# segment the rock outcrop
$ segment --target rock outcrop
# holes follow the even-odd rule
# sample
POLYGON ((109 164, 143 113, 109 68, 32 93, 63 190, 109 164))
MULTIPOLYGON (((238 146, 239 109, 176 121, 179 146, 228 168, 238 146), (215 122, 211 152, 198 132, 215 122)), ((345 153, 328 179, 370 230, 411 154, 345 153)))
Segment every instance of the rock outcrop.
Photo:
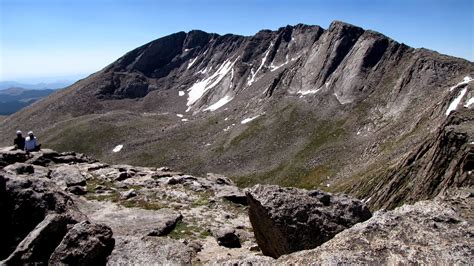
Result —
POLYGON ((334 195, 316 190, 309 191, 295 188, 284 188, 273 185, 257 185, 246 192, 249 205, 249 217, 252 224, 257 242, 263 254, 276 258, 296 251, 314 248, 329 240, 338 233, 350 227, 371 217, 371 212, 362 202, 343 195, 334 195))
POLYGON ((71 263, 84 264, 102 258, 104 262, 113 247, 112 232, 109 227, 89 223, 86 216, 78 209, 70 195, 64 192, 52 181, 43 177, 34 177, 33 173, 23 172, 19 175, 4 172, 0 170, 0 204, 2 236, 0 243, 1 248, 0 263, 12 265, 23 264, 71 263), (76 232, 80 226, 85 224, 93 228, 98 228, 102 230, 86 230, 82 232, 76 232), (99 244, 95 243, 97 239, 102 239, 99 244), (107 242, 104 246, 100 246, 103 242, 107 242), (103 237, 103 231, 108 233, 103 237))
POLYGON ((242 199, 243 192, 227 177, 213 174, 204 177, 196 177, 173 171, 166 167, 157 168, 137 167, 126 165, 109 165, 95 161, 81 154, 71 153, 59 153, 49 150, 27 154, 21 151, 12 151, 0 148, 0 158, 8 158, 0 169, 0 205, 2 233, 0 263, 11 264, 72 264, 83 265, 111 263, 128 264, 134 263, 149 264, 160 263, 183 264, 212 262, 216 258, 227 257, 232 246, 232 257, 258 253, 250 248, 256 245, 242 199), (230 235, 222 234, 215 239, 211 232, 218 232, 220 228, 228 228, 230 235), (127 178, 117 178, 126 174, 127 178))
POLYGON ((432 201, 421 201, 411 205, 405 205, 390 211, 383 210, 375 212, 372 218, 362 223, 357 224, 350 228, 338 234, 332 239, 316 249, 298 252, 280 257, 275 264, 295 264, 299 265, 318 264, 375 264, 379 265, 396 264, 472 264, 474 260, 472 241, 474 231, 472 207, 474 203, 473 190, 465 190, 449 192, 447 196, 439 197, 432 201))

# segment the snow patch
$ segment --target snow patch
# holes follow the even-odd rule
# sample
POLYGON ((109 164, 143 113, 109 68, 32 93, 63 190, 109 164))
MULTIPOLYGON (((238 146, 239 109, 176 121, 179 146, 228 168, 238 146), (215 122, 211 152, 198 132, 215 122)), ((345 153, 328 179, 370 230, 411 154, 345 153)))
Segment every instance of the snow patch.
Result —
POLYGON ((197 82, 190 87, 187 91, 189 92, 188 95, 187 106, 190 106, 200 99, 207 91, 218 85, 221 80, 228 74, 237 60, 237 58, 233 63, 228 59, 222 64, 214 74, 202 80, 197 82))
POLYGON ((313 94, 317 93, 320 89, 315 89, 311 90, 300 90, 296 93, 301 95, 303 96, 311 94, 313 94))
POLYGON ((256 76, 260 70, 264 65, 267 59, 268 55, 270 51, 273 46, 273 42, 272 42, 269 47, 265 53, 264 57, 263 57, 260 65, 254 73, 253 68, 251 71, 251 77, 249 81, 247 82, 247 86, 248 86, 252 85, 255 81, 256 76))
POLYGON ((244 119, 241 121, 241 124, 245 124, 252 121, 260 116, 261 115, 258 115, 256 116, 244 119))
POLYGON ((177 117, 181 118, 185 115, 182 114, 176 114, 177 117))
POLYGON ((122 150, 123 146, 124 145, 117 145, 113 150, 114 153, 120 152, 122 150))
POLYGON ((190 121, 188 119, 184 118, 180 120, 184 122, 190 121))
POLYGON ((197 58, 198 57, 195 58, 188 63, 187 69, 188 69, 196 62, 197 58))
POLYGON ((464 107, 468 108, 472 105, 474 104, 474 96, 472 97, 465 102, 464 107))
POLYGON ((228 95, 225 96, 213 104, 208 107, 209 108, 204 109, 204 111, 214 111, 218 109, 223 106, 229 102, 234 98, 232 97, 228 95))
POLYGON ((463 81, 462 81, 449 89, 449 91, 452 91, 458 87, 462 85, 467 84, 472 81, 474 80, 474 79, 473 79, 469 76, 467 76, 463 78, 463 81))
POLYGON ((184 96, 185 94, 185 92, 183 91, 179 91, 178 94, 180 96, 184 96))
POLYGON ((270 71, 272 72, 278 69, 287 64, 288 64, 288 60, 286 61, 280 65, 275 66, 273 63, 272 61, 272 64, 270 66, 270 71))
POLYGON ((452 111, 456 110, 457 107, 461 101, 463 97, 467 91, 467 88, 464 88, 459 94, 450 104, 447 110, 446 111, 446 116, 448 116, 452 111))

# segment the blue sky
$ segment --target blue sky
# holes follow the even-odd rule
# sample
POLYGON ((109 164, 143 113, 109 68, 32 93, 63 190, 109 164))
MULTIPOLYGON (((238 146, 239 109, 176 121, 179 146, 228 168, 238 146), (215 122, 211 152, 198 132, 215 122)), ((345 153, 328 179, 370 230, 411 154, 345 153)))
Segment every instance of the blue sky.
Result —
POLYGON ((200 29, 210 32, 251 35, 262 29, 276 29, 282 26, 300 23, 319 25, 326 29, 333 20, 340 20, 380 32, 398 41, 414 47, 424 47, 444 53, 474 61, 474 17, 474 0, 352 0, 286 0, 177 0, 171 1, 143 0, 0 0, 0 80, 11 80, 35 82, 77 78, 98 71, 128 51, 157 38, 179 31, 188 31, 192 29, 200 29))

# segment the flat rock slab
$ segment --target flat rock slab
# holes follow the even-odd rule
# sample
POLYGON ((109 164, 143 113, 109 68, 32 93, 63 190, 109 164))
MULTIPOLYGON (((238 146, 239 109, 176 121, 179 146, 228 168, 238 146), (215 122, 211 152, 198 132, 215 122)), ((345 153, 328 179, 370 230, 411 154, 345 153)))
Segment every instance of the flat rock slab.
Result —
POLYGON ((79 200, 76 203, 79 207, 81 211, 87 215, 91 221, 98 223, 103 223, 111 227, 114 233, 114 236, 122 236, 126 235, 133 236, 144 236, 153 231, 161 231, 165 228, 171 226, 181 219, 182 217, 180 213, 170 209, 147 210, 136 208, 128 208, 120 206, 112 202, 87 201, 79 200))
POLYGON ((163 265, 187 265, 191 264, 192 252, 187 246, 176 240, 166 238, 156 237, 121 236, 115 238, 115 247, 107 262, 108 265, 163 265))

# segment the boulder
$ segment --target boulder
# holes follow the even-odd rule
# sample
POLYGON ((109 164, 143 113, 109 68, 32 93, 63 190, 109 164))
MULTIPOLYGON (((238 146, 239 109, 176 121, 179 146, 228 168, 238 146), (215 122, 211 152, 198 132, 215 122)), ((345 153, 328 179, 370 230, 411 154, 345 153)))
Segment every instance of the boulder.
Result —
POLYGON ((224 228, 217 230, 214 234, 214 236, 217 242, 220 246, 222 246, 230 248, 240 248, 241 244, 239 238, 236 234, 234 229, 230 228, 224 228))
POLYGON ((376 265, 415 265, 419 264, 434 265, 465 265, 472 264, 474 260, 472 237, 474 231, 472 215, 472 207, 474 203, 474 197, 472 192, 466 195, 446 200, 437 199, 433 201, 421 201, 411 205, 405 205, 390 211, 383 210, 375 212, 373 217, 366 221, 358 224, 340 233, 324 244, 312 250, 302 251, 280 257, 276 264, 287 265, 295 265, 326 264, 337 265, 342 264, 349 265, 353 264, 376 265))
POLYGON ((0 261, 0 264, 14 265, 25 264, 47 264, 50 256, 66 234, 69 226, 78 222, 75 219, 68 215, 52 214, 48 214, 42 222, 37 225, 21 242, 16 248, 14 252, 6 259, 4 261, 0 261))
POLYGON ((8 257, 14 251, 17 246, 38 224, 44 220, 47 215, 52 213, 61 214, 68 214, 78 221, 86 218, 79 212, 70 197, 59 189, 51 180, 35 178, 26 176, 22 177, 17 177, 0 173, 0 209, 2 216, 0 220, 0 227, 2 230, 0 240, 0 260, 8 257))
POLYGON ((80 265, 105 264, 107 259, 114 247, 115 239, 114 241, 112 231, 108 226, 100 224, 94 224, 87 221, 83 221, 78 223, 68 231, 59 245, 52 254, 49 260, 49 264, 54 265, 63 264, 80 265))
POLYGON ((119 172, 117 177, 114 179, 117 181, 122 181, 132 177, 132 176, 133 175, 128 172, 119 172))
POLYGON ((183 216, 180 214, 178 215, 173 216, 169 215, 168 219, 164 219, 163 218, 162 223, 156 224, 155 228, 151 230, 148 234, 148 236, 163 236, 168 234, 175 229, 176 225, 182 220, 183 216))
POLYGON ((68 191, 68 192, 73 194, 78 195, 78 196, 87 194, 87 191, 85 187, 81 186, 71 186, 67 188, 66 191, 68 191))
POLYGON ((120 193, 120 198, 124 200, 134 197, 138 196, 137 195, 136 191, 134 190, 136 189, 130 189, 130 190, 123 192, 120 193))
POLYGON ((249 205, 249 216, 257 242, 264 254, 276 258, 282 255, 301 250, 314 248, 329 240, 338 233, 350 227, 371 217, 371 212, 362 202, 344 195, 333 195, 316 190, 307 190, 292 188, 285 188, 274 185, 257 185, 247 190, 246 194, 249 205))
POLYGON ((216 197, 225 199, 236 204, 244 205, 248 205, 247 203, 247 199, 245 193, 243 192, 238 188, 234 186, 230 186, 226 185, 227 186, 220 186, 217 190, 217 192, 216 197))
POLYGON ((82 175, 80 171, 77 167, 70 165, 60 165, 60 166, 52 170, 51 175, 51 179, 57 183, 58 185, 64 189, 71 186, 85 186, 86 184, 86 178, 82 175))

